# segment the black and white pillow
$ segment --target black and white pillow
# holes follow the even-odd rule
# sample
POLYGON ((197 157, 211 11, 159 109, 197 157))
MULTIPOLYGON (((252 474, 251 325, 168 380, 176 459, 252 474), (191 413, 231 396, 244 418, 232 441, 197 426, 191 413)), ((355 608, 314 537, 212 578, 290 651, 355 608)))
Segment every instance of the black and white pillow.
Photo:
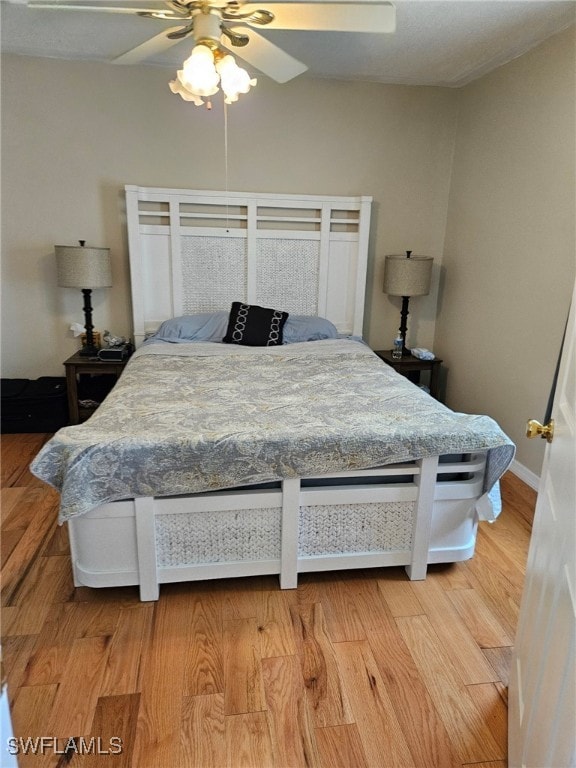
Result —
POLYGON ((283 328, 288 317, 288 313, 273 309, 233 301, 230 313, 227 331, 223 339, 224 343, 252 346, 274 346, 283 344, 283 328))

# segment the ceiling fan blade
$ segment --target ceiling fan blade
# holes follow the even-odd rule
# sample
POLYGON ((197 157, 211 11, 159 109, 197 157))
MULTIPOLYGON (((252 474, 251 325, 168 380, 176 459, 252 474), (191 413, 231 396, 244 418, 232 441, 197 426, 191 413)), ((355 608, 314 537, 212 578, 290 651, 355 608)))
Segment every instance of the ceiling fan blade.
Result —
MULTIPOLYGON (((396 14, 394 5, 388 2, 280 2, 276 3, 272 0, 269 7, 275 17, 266 28, 271 29, 331 31, 378 33, 390 33, 395 31, 396 23, 396 14)), ((242 5, 242 15, 257 11, 259 6, 254 3, 242 5)), ((266 0, 261 5, 268 5, 266 0)), ((249 19, 244 22, 250 24, 249 19)))
POLYGON ((168 38, 167 33, 176 32, 182 27, 173 27, 175 28, 166 29, 148 40, 123 54, 113 60, 114 64, 130 65, 139 63, 147 58, 163 52, 181 41, 179 38, 175 39, 168 38))
POLYGON ((116 5, 108 3, 105 5, 97 4, 93 2, 59 2, 59 0, 28 0, 27 6, 31 8, 44 9, 51 9, 71 11, 101 12, 118 14, 151 15, 157 18, 171 19, 188 18, 186 16, 162 7, 162 3, 155 4, 150 2, 140 5, 116 5))
MULTIPOLYGON (((307 66, 264 38, 259 34, 252 30, 249 37, 249 43, 240 49, 236 48, 224 35, 221 40, 221 45, 237 55, 280 84, 286 82, 308 70, 307 66)), ((233 32, 242 33, 242 28, 232 28, 233 32)))

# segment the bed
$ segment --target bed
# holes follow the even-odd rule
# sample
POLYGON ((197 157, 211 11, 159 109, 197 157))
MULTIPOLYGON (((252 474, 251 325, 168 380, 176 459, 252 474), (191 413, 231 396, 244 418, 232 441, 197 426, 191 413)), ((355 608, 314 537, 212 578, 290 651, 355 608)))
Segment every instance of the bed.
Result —
POLYGON ((60 430, 33 461, 32 471, 61 492, 60 521, 68 523, 75 585, 98 587, 138 584, 142 601, 158 599, 160 583, 278 573, 281 588, 296 588, 299 572, 402 565, 411 579, 424 579, 428 563, 462 560, 473 556, 478 518, 494 518, 494 488, 514 456, 514 446, 490 417, 455 414, 382 362, 361 340, 371 199, 126 188, 126 193, 136 351, 110 395, 86 424, 60 430))

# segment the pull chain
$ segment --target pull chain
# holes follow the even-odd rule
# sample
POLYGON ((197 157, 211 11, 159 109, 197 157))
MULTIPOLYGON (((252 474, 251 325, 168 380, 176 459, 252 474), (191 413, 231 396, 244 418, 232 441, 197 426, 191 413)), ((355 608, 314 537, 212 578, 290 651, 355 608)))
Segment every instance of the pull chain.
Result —
POLYGON ((226 211, 226 231, 229 232, 229 203, 228 194, 229 190, 228 169, 228 120, 227 105, 224 101, 224 146, 225 174, 226 211))

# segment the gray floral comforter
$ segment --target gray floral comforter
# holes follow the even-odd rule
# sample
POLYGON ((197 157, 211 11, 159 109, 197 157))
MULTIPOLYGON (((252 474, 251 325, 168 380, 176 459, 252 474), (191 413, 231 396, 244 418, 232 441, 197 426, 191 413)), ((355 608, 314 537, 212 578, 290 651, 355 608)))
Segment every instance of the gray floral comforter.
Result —
POLYGON ((105 502, 129 497, 187 494, 281 479, 365 468, 429 456, 489 449, 488 491, 513 459, 514 445, 490 417, 454 413, 395 372, 360 342, 345 339, 308 342, 269 348, 254 348, 204 342, 176 345, 157 343, 142 347, 130 360, 121 378, 96 413, 85 424, 61 429, 43 448, 31 465, 32 472, 61 492, 60 521, 80 515, 105 502))

